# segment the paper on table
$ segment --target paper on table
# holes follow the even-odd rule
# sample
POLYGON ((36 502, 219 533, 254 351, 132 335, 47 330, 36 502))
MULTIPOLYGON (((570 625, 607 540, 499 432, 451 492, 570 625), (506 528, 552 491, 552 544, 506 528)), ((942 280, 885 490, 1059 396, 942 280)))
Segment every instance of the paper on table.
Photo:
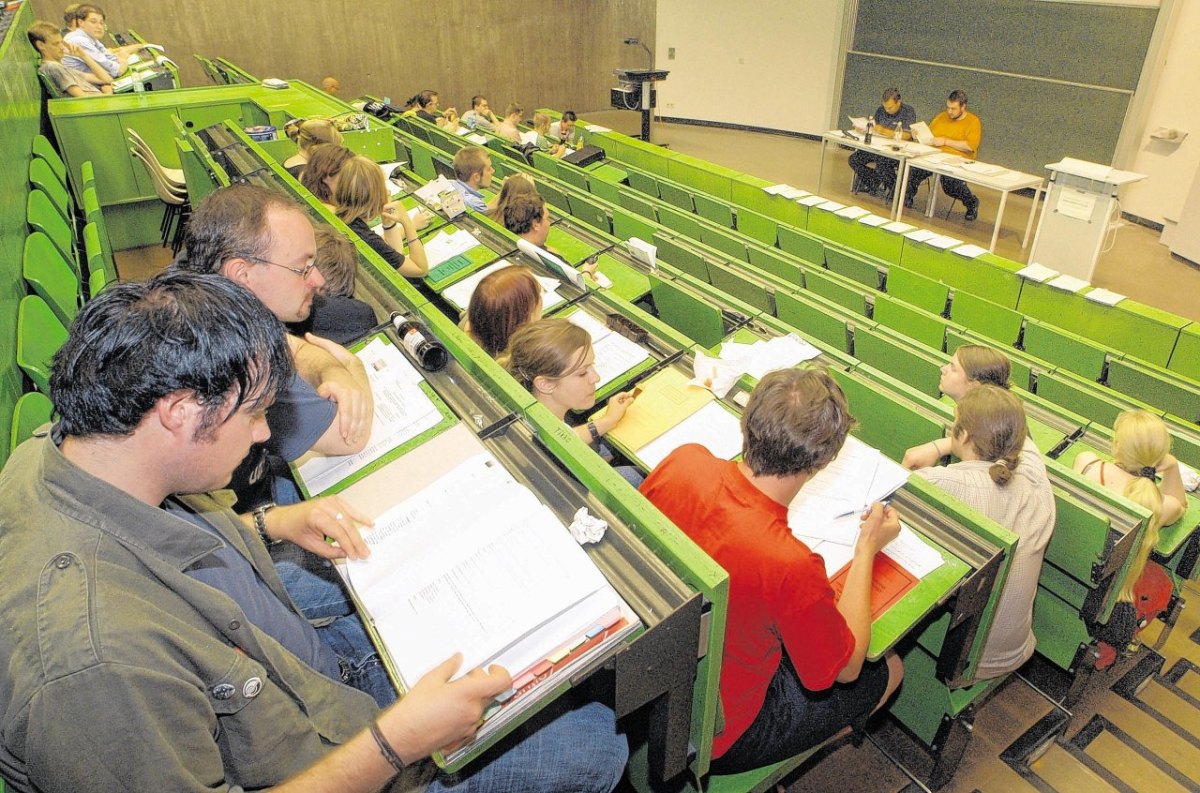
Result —
POLYGON ((488 138, 482 134, 476 133, 472 133, 465 136, 465 139, 480 146, 484 146, 487 144, 488 138))
POLYGON ((1052 269, 1035 262, 1018 271, 1017 275, 1036 282, 1044 282, 1058 275, 1058 271, 1052 269))
MULTIPOLYGON (((443 290, 442 296, 461 310, 465 310, 475 289, 483 278, 495 271, 504 267, 512 266, 512 262, 505 259, 501 260, 476 272, 443 290)), ((542 300, 543 310, 548 310, 564 302, 564 298, 556 291, 559 282, 553 279, 553 285, 548 285, 539 279, 539 283, 542 287, 542 300)))
POLYGON ((519 141, 521 145, 528 145, 532 144, 536 145, 538 134, 536 131, 531 130, 527 131, 523 131, 519 133, 519 141))
POLYGON ((723 398, 736 383, 744 373, 743 361, 739 360, 721 358, 713 358, 702 352, 696 352, 693 361, 693 377, 689 382, 693 387, 709 389, 717 398, 723 398))
MULTIPOLYGON (((938 552, 920 539, 907 524, 901 522, 900 532, 896 538, 882 549, 885 554, 918 579, 922 579, 942 565, 944 561, 938 552)), ((827 577, 832 578, 851 562, 859 531, 860 516, 856 515, 839 522, 841 535, 827 539, 817 536, 793 532, 810 550, 821 555, 825 564, 827 577)))
POLYGON ((602 388, 649 357, 649 353, 636 343, 613 331, 599 320, 582 310, 577 310, 567 317, 571 322, 587 330, 592 339, 595 358, 594 364, 599 380, 597 388, 602 388))
POLYGON ((915 226, 899 221, 894 221, 882 226, 883 230, 899 234, 906 234, 916 228, 915 226))
POLYGON ((788 523, 794 532, 824 539, 836 539, 845 534, 843 515, 855 518, 870 504, 885 498, 906 482, 910 472, 875 449, 852 436, 848 436, 842 448, 835 459, 808 481, 789 506, 788 523))
POLYGON ((938 235, 925 241, 933 247, 941 249, 946 249, 962 243, 963 241, 946 235, 938 235))
POLYGON ((860 117, 848 116, 848 119, 853 127, 857 129, 865 129, 867 124, 868 119, 865 117, 860 117))
POLYGON ((323 492, 369 464, 384 454, 438 424, 443 418, 434 403, 419 387, 424 378, 395 346, 376 338, 357 353, 365 368, 374 400, 374 416, 368 441, 363 450, 353 455, 327 456, 311 452, 296 461, 297 473, 309 493, 314 495, 323 492))
POLYGON ((400 166, 408 165, 404 162, 391 162, 378 164, 385 178, 385 182, 390 196, 394 196, 405 191, 405 187, 392 181, 390 177, 393 170, 400 166))
POLYGON ((813 194, 797 199, 796 203, 806 206, 811 207, 817 205, 826 203, 827 199, 821 196, 813 194))
POLYGON ((438 178, 427 183, 413 192, 413 195, 426 204, 439 203, 438 197, 441 192, 446 189, 456 189, 445 177, 439 175, 438 178))
POLYGON ((907 233, 903 236, 916 242, 926 242, 938 236, 935 232, 925 229, 918 229, 907 233))
POLYGON ((888 223, 888 218, 868 213, 865 215, 859 218, 859 222, 870 227, 878 227, 888 223))
POLYGON ((899 536, 883 548, 883 552, 919 579, 923 578, 945 563, 940 553, 922 540, 910 527, 902 522, 899 536))
POLYGON ((741 453, 742 447, 742 437, 739 419, 715 401, 711 401, 646 445, 637 450, 636 455, 649 469, 653 469, 675 449, 687 443, 698 443, 708 449, 716 458, 729 460, 741 453))
POLYGON ((835 212, 846 207, 844 204, 830 200, 826 200, 816 206, 818 208, 826 211, 835 212))
POLYGON ((466 228, 451 232, 441 231, 432 238, 424 242, 424 249, 430 270, 441 264, 480 245, 479 241, 466 228))
POLYGON ((965 163, 961 166, 963 170, 983 176, 999 176, 1008 172, 1008 169, 1001 166, 975 161, 977 162, 969 162, 965 163))
POLYGON ((910 125, 910 133, 918 142, 924 145, 931 145, 933 141, 934 137, 928 125, 924 122, 916 122, 910 125))
POLYGON ((1053 288, 1069 292, 1076 293, 1089 286, 1087 281, 1068 275, 1059 275, 1058 277, 1047 282, 1047 285, 1053 288))
MULTIPOLYGON (((377 518, 375 529, 363 533, 373 552, 368 559, 349 563, 347 569, 352 583, 408 685, 458 650, 465 654, 457 678, 487 663, 500 663, 512 671, 527 668, 555 646, 522 647, 520 640, 570 607, 612 588, 554 515, 530 491, 503 474, 481 471, 473 459, 465 476, 456 469, 437 482, 377 518), (487 511, 477 510, 477 503, 488 503, 487 511)), ((571 626, 563 626, 563 642, 580 627, 577 616, 571 626)), ((599 616, 620 601, 613 592, 611 605, 597 605, 599 616)))
POLYGON ((774 195, 779 195, 789 199, 794 199, 810 195, 808 192, 790 185, 781 183, 773 186, 763 188, 764 192, 774 195))
POLYGON ((848 206, 835 212, 836 215, 850 219, 854 219, 870 214, 868 209, 856 206, 848 206))
POLYGON ((954 253, 961 256, 972 259, 976 258, 981 255, 988 252, 984 247, 972 244, 967 244, 953 249, 954 253))
POLYGON ((613 131, 609 128, 593 124, 583 127, 588 131, 592 133, 605 133, 613 131))
POLYGON ((773 370, 793 367, 803 361, 819 357, 821 351, 792 333, 750 345, 749 354, 744 360, 746 373, 758 379, 773 370))
POLYGON ((1083 295, 1086 299, 1106 305, 1113 306, 1125 299, 1125 295, 1101 288, 1096 288, 1083 295))
POLYGON ((672 367, 658 373, 640 383, 642 392, 628 408, 620 423, 609 432, 609 436, 619 441, 628 449, 639 449, 668 430, 682 419, 694 413, 713 399, 712 393, 706 389, 689 386, 687 374, 672 367))

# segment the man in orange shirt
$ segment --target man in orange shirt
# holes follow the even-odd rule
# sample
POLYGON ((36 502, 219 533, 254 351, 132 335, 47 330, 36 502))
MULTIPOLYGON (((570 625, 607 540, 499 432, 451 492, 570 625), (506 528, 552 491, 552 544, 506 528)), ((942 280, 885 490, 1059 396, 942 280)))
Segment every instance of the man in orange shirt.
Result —
MULTIPOLYGON (((967 94, 961 90, 954 90, 946 100, 946 110, 933 119, 929 126, 935 138, 933 144, 944 152, 973 160, 977 158, 982 135, 982 126, 978 117, 967 110, 967 94)), ((942 175, 941 182, 943 193, 962 202, 965 209, 965 219, 970 222, 977 218, 979 201, 963 181, 942 175)), ((932 175, 929 171, 914 167, 909 175, 904 206, 911 209, 914 197, 921 184, 932 175)))

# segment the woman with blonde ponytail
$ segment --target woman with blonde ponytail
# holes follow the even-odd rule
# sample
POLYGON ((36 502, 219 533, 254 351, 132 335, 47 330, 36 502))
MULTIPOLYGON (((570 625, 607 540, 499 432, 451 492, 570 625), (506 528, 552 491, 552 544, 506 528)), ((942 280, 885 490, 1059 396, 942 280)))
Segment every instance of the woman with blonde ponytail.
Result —
POLYGON ((951 453, 961 461, 945 467, 921 468, 917 473, 1019 536, 1016 551, 976 673, 975 679, 993 678, 1015 670, 1031 656, 1037 643, 1032 631, 1032 609, 1044 553, 1055 524, 1055 503, 1043 461, 1036 448, 1027 443, 1026 417, 1020 400, 1005 388, 979 384, 965 391, 957 400, 956 419, 950 433, 951 453))
POLYGON ((1171 591, 1170 579, 1161 567, 1149 561, 1150 553, 1157 544, 1161 528, 1178 520, 1186 510, 1186 498, 1178 462, 1170 452, 1171 438, 1165 424, 1158 416, 1143 410, 1131 410, 1121 414, 1115 423, 1111 462, 1089 452, 1082 452, 1075 459, 1074 468, 1088 478, 1142 506, 1151 512, 1151 517, 1118 597, 1119 604, 1129 604, 1119 613, 1116 609, 1108 624, 1116 626, 1102 638, 1122 650, 1144 626, 1166 607, 1171 591))

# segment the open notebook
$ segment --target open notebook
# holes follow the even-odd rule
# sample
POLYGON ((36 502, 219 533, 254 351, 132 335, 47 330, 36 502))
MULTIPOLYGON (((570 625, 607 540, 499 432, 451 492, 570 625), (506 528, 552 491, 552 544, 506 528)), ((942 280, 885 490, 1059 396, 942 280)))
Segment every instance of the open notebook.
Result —
POLYGON ((476 668, 499 663, 511 673, 515 684, 491 704, 473 741, 433 758, 447 768, 471 754, 472 747, 533 706, 640 626, 639 620, 552 511, 526 487, 514 480, 496 458, 470 437, 464 444, 449 432, 431 443, 442 462, 440 474, 377 516, 374 528, 362 534, 372 551, 369 559, 338 565, 376 637, 387 670, 402 693, 456 651, 464 655, 458 677, 476 668))

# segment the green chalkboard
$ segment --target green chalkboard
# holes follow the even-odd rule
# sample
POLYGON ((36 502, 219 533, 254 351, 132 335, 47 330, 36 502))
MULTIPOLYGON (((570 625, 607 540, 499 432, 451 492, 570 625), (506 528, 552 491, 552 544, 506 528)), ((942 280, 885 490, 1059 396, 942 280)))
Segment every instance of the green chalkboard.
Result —
POLYGON ((853 49, 857 52, 881 54, 971 68, 1027 75, 1129 90, 1135 89, 1158 14, 1158 8, 1040 0, 983 0, 965 5, 961 0, 911 0, 902 4, 891 0, 859 0, 853 49))
POLYGON ((1045 165, 1066 156, 1110 164, 1158 17, 1158 8, 1040 0, 983 0, 965 6, 957 0, 915 0, 903 4, 888 0, 859 0, 853 47, 847 56, 838 124, 844 125, 846 115, 867 116, 878 106, 883 89, 895 87, 925 122, 943 110, 947 94, 958 88, 967 92, 970 110, 981 117, 984 133, 979 159, 1039 175, 1045 165))

